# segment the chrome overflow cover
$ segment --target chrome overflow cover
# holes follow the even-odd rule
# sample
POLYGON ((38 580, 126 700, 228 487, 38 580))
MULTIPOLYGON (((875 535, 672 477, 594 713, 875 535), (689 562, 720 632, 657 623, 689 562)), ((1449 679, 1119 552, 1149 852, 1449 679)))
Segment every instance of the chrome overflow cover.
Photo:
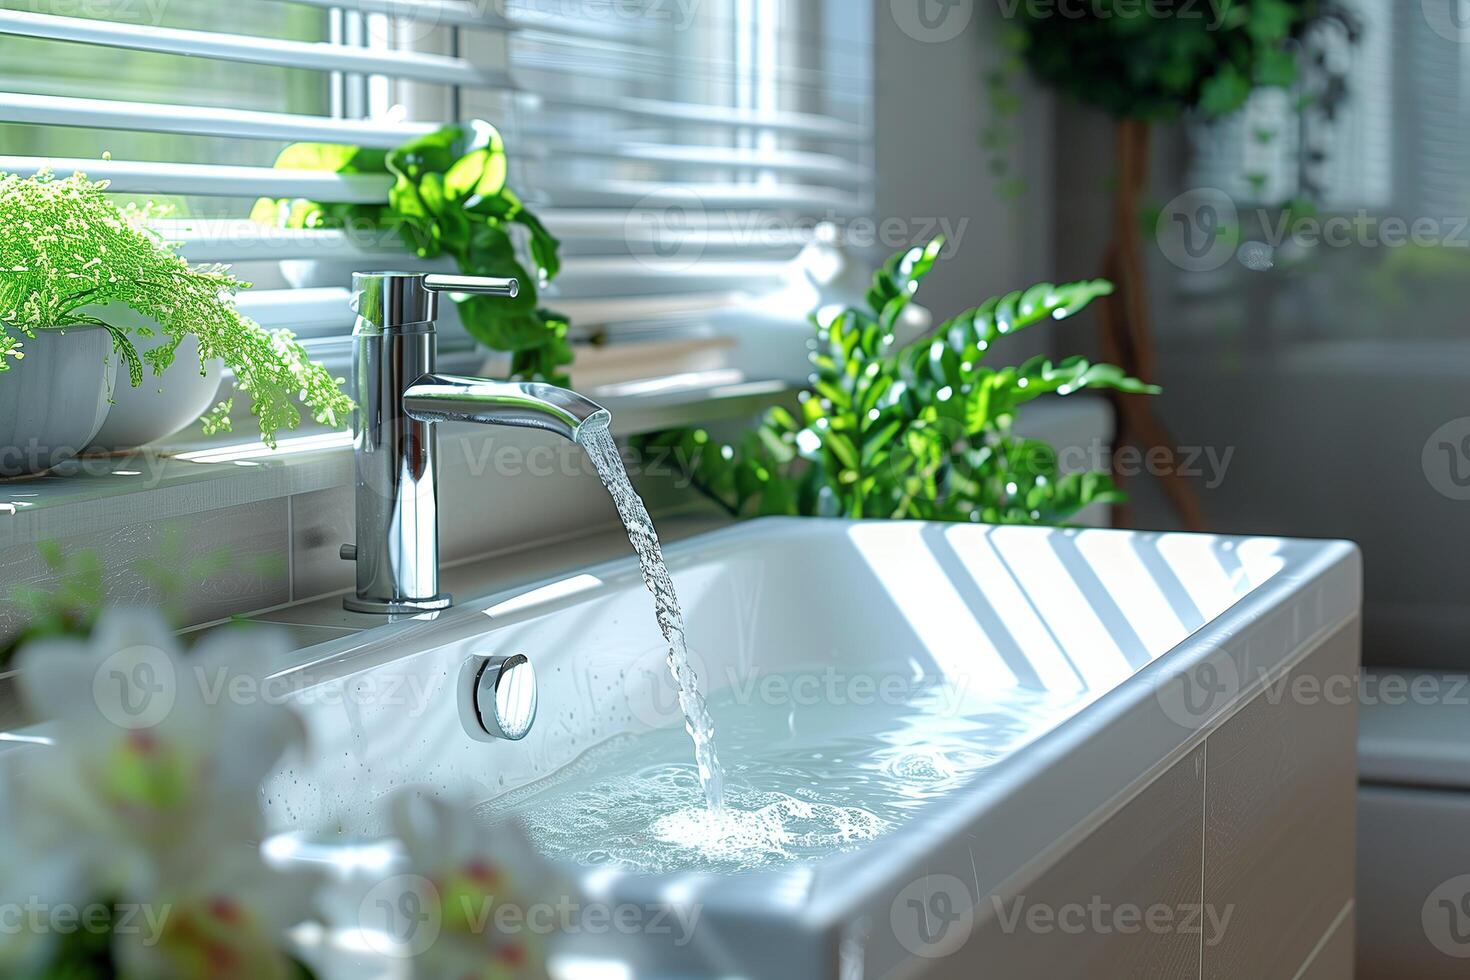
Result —
POLYGON ((524 739, 531 729, 536 716, 538 699, 534 668, 523 653, 485 657, 474 682, 473 697, 475 714, 484 732, 493 737, 514 741, 524 739))

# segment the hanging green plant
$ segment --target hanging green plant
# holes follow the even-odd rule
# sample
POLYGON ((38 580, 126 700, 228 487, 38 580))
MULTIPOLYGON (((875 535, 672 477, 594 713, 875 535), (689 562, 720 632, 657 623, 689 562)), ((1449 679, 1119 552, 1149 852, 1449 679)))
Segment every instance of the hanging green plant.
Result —
POLYGON ((522 286, 516 299, 468 296, 458 299, 458 310, 469 334, 488 348, 511 353, 513 377, 567 383, 564 367, 572 362, 567 317, 539 305, 539 289, 560 273, 559 242, 506 184, 507 160, 503 140, 493 127, 478 121, 470 134, 460 126, 447 126, 388 152, 328 144, 296 144, 283 151, 275 166, 292 169, 323 170, 347 174, 389 174, 394 180, 385 204, 346 204, 284 199, 261 199, 251 214, 256 221, 281 228, 345 228, 356 234, 393 232, 421 259, 450 256, 465 275, 518 278, 522 286))
MULTIPOLYGON (((60 180, 44 170, 31 178, 0 172, 0 370, 24 370, 25 343, 40 331, 75 326, 106 327, 133 387, 142 385, 145 372, 160 376, 173 362, 179 345, 188 335, 196 338, 202 363, 219 357, 234 373, 236 390, 247 394, 263 440, 273 447, 277 433, 300 425, 298 398, 321 424, 342 425, 353 407, 337 379, 312 360, 288 330, 267 331, 237 309, 231 297, 249 285, 230 275, 224 266, 190 266, 146 221, 158 213, 147 207, 120 207, 106 195, 107 182, 92 182, 80 171, 60 180), (108 304, 123 304, 157 325, 124 327, 109 322, 99 308, 108 304)), ((232 402, 226 400, 205 417, 206 432, 227 429, 232 402)))
POLYGON ((699 428, 666 432, 641 440, 642 451, 676 459, 697 487, 735 516, 780 514, 1060 525, 1089 505, 1122 499, 1106 472, 1061 473, 1055 451, 1045 443, 1015 436, 1012 423, 1023 405, 1046 393, 1069 394, 1087 387, 1148 394, 1158 391, 1113 366, 1071 356, 1057 363, 1040 356, 1018 366, 991 368, 982 363, 996 339, 1037 323, 1069 317, 1113 288, 1104 280, 1038 285, 991 299, 940 325, 931 335, 899 348, 894 339, 894 327, 936 261, 945 241, 939 237, 925 246, 896 254, 875 274, 866 310, 850 308, 817 328, 812 346, 810 387, 800 393, 798 413, 775 407, 738 443, 724 445, 699 428))
POLYGON ((1207 116, 1222 116, 1241 108, 1256 87, 1290 88, 1299 79, 1302 38, 1309 27, 1327 18, 1353 23, 1350 14, 1334 0, 1239 0, 1217 5, 1135 3, 1131 0, 1103 0, 1072 6, 1023 2, 1015 7, 1016 46, 1038 78, 1062 92, 1120 118, 1161 121, 1195 109, 1207 116))

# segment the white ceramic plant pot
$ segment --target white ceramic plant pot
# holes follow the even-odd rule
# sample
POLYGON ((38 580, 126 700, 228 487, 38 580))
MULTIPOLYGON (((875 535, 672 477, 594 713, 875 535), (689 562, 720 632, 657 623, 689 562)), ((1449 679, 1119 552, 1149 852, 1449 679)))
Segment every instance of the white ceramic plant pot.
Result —
POLYGON ((0 375, 0 477, 42 472, 76 455, 91 442, 110 413, 109 395, 116 373, 111 336, 104 327, 74 326, 65 328, 37 330, 36 338, 22 338, 24 358, 0 375))
POLYGON ((145 365, 140 387, 132 387, 125 371, 119 371, 112 391, 113 405, 101 427, 87 448, 92 451, 119 451, 137 448, 166 438, 189 426, 214 405, 222 382, 224 367, 222 360, 214 359, 205 364, 205 373, 201 375, 197 340, 187 336, 177 349, 174 363, 159 377, 145 365))

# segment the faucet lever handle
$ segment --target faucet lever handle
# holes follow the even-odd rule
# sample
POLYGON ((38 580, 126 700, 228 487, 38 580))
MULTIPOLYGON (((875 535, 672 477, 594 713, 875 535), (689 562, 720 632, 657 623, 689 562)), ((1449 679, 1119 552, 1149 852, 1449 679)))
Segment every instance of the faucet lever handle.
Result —
POLYGON ((519 284, 517 279, 441 274, 429 274, 424 277, 424 288, 430 291, 488 295, 509 298, 518 297, 519 284))
POLYGON ((369 335, 406 328, 422 329, 420 325, 433 323, 438 313, 438 292, 470 293, 512 298, 518 296, 519 284, 517 279, 386 271, 353 273, 351 306, 360 318, 356 333, 369 335))

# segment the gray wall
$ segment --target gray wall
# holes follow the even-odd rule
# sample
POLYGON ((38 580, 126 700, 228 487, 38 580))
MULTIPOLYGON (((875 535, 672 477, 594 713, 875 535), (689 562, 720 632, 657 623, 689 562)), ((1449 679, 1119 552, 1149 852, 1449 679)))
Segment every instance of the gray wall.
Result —
MULTIPOLYGON (((943 218, 955 231, 944 259, 926 280, 919 301, 944 319, 993 295, 1055 277, 1052 262, 1052 99, 1024 80, 1020 83, 1026 109, 1021 115, 1014 164, 1027 179, 1028 189, 1020 201, 1002 201, 980 142, 989 110, 983 88, 986 69, 998 61, 997 31, 982 18, 995 16, 988 5, 974 4, 973 21, 954 38, 935 37, 898 20, 905 5, 875 0, 877 216, 905 219, 915 242, 925 237, 926 226, 943 218)), ((1049 349, 1049 324, 1012 338, 995 356, 1016 360, 1049 349)), ((951 17, 964 16, 965 3, 951 6, 951 17)))

